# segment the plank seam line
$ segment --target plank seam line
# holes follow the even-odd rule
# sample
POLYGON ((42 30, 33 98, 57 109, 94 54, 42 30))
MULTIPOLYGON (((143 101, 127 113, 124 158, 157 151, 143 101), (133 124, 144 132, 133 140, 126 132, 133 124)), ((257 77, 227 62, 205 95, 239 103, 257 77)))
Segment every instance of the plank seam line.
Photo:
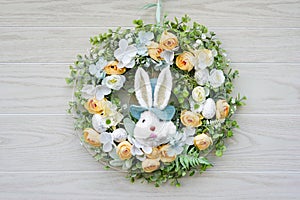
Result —
MULTIPOLYGON (((68 116, 72 117, 72 115, 65 113, 67 114, 61 113, 0 113, 1 118, 3 116, 68 116)), ((274 114, 266 113, 237 113, 233 115, 236 116, 270 116, 279 116, 277 115, 283 116, 296 117, 300 117, 300 114, 278 113, 272 113, 274 114)))
MULTIPOLYGON (((300 27, 239 27, 235 26, 231 27, 229 26, 225 27, 219 26, 206 26, 210 29, 219 30, 274 30, 272 29, 281 30, 299 30, 300 28, 300 27)), ((0 26, 0 28, 39 28, 44 29, 51 28, 53 29, 57 28, 76 29, 87 28, 106 29, 115 29, 121 26, 0 26)), ((122 28, 126 29, 130 29, 135 27, 133 26, 122 26, 122 28)))

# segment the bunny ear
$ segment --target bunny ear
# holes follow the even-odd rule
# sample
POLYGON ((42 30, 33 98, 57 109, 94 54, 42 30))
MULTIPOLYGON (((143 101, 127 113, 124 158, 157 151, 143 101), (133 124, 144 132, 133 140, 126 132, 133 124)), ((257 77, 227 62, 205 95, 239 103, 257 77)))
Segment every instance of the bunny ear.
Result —
POLYGON ((154 107, 158 108, 158 109, 162 110, 168 105, 168 101, 169 101, 172 89, 172 76, 169 67, 164 68, 159 75, 156 86, 154 92, 154 107))
POLYGON ((135 89, 135 94, 138 101, 141 106, 144 107, 148 108, 152 107, 152 90, 150 80, 148 75, 146 71, 140 67, 141 68, 138 68, 135 74, 135 81, 134 85, 135 89))

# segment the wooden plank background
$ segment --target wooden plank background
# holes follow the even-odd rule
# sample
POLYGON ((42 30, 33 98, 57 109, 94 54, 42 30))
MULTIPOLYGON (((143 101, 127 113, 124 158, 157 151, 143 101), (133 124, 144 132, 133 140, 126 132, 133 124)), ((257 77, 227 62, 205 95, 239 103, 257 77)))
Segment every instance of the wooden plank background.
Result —
POLYGON ((187 12, 194 20, 207 25, 209 29, 216 32, 232 61, 232 66, 240 71, 241 77, 236 83, 238 92, 248 96, 247 106, 241 109, 235 117, 240 123, 241 129, 235 131, 235 136, 227 141, 228 149, 222 158, 210 157, 216 166, 203 174, 192 177, 182 178, 182 188, 175 188, 168 185, 158 188, 146 184, 130 183, 124 178, 125 174, 106 170, 90 156, 81 145, 73 129, 71 117, 66 114, 67 102, 71 97, 71 89, 65 85, 64 79, 68 74, 68 66, 74 61, 77 54, 86 52, 89 47, 89 37, 121 25, 131 27, 133 19, 140 18, 154 23, 154 10, 139 10, 146 4, 155 1, 145 0, 126 1, 118 0, 109 1, 73 0, 52 1, 48 0, 33 1, 29 0, 0 0, 0 161, 0 200, 19 199, 154 199, 256 199, 300 199, 300 169, 300 0, 212 0, 208 1, 192 0, 164 0, 164 10, 170 17, 181 16, 187 12))

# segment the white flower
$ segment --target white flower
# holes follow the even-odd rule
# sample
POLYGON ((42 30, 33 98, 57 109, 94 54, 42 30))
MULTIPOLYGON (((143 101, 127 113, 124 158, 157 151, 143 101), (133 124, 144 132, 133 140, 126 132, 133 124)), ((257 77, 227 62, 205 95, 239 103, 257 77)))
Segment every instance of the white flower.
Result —
POLYGON ((92 64, 89 66, 89 70, 90 74, 94 75, 98 78, 103 78, 105 75, 105 73, 103 73, 103 70, 106 65, 107 65, 107 61, 102 57, 100 57, 98 61, 97 60, 96 64, 92 64))
POLYGON ((142 44, 149 45, 154 38, 154 34, 151 32, 140 31, 138 34, 139 42, 142 44))
POLYGON ((168 66, 172 65, 173 64, 174 56, 174 51, 164 50, 166 51, 163 51, 160 55, 164 60, 168 66))
POLYGON ((127 133, 125 129, 121 128, 119 128, 115 130, 112 132, 113 141, 114 139, 116 142, 120 142, 125 141, 127 137, 127 133))
POLYGON ((128 45, 128 41, 124 39, 121 39, 119 42, 119 48, 115 50, 114 54, 115 58, 119 61, 118 68, 124 68, 122 67, 131 68, 135 65, 134 57, 136 56, 137 52, 137 48, 133 45, 128 45))
POLYGON ((122 88, 126 80, 125 76, 121 75, 110 75, 112 76, 108 76, 103 79, 102 84, 109 88, 114 90, 118 90, 122 88))
POLYGON ((205 101, 206 97, 206 93, 204 88, 200 86, 198 86, 194 88, 192 92, 192 96, 193 100, 199 103, 201 103, 205 101))
POLYGON ((100 134, 100 138, 99 138, 101 142, 103 145, 103 151, 106 152, 110 152, 113 148, 114 144, 113 139, 111 133, 105 132, 104 132, 100 134))
POLYGON ((103 99, 105 95, 107 95, 111 93, 111 89, 106 87, 107 86, 100 85, 96 86, 96 87, 92 85, 85 85, 82 89, 81 91, 82 95, 83 98, 87 99, 91 98, 96 97, 97 100, 101 100, 103 99))
POLYGON ((104 118, 99 114, 95 114, 92 118, 92 123, 93 127, 97 132, 101 133, 107 130, 110 126, 107 124, 106 123, 106 119, 104 118))
POLYGON ((205 85, 207 82, 208 81, 209 73, 208 69, 204 69, 202 70, 198 70, 196 71, 194 76, 196 81, 199 85, 205 85))
POLYGON ((214 88, 220 87, 224 82, 225 81, 225 77, 222 70, 218 70, 214 69, 210 72, 209 81, 210 85, 214 88))
POLYGON ((197 70, 201 69, 201 70, 206 68, 207 67, 212 65, 214 61, 214 57, 213 56, 212 51, 211 51, 207 49, 200 49, 202 50, 198 50, 194 52, 196 58, 195 61, 195 69, 197 70))
POLYGON ((205 102, 203 106, 202 114, 204 118, 208 119, 212 119, 215 115, 216 111, 216 106, 214 100, 210 98, 208 98, 205 102))

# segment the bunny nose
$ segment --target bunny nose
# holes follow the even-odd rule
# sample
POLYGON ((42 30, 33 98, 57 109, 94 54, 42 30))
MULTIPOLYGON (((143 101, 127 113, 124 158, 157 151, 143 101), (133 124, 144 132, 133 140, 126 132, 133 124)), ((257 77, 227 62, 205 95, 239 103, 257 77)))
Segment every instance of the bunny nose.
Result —
POLYGON ((156 127, 155 126, 151 126, 150 129, 151 131, 155 131, 156 127))

